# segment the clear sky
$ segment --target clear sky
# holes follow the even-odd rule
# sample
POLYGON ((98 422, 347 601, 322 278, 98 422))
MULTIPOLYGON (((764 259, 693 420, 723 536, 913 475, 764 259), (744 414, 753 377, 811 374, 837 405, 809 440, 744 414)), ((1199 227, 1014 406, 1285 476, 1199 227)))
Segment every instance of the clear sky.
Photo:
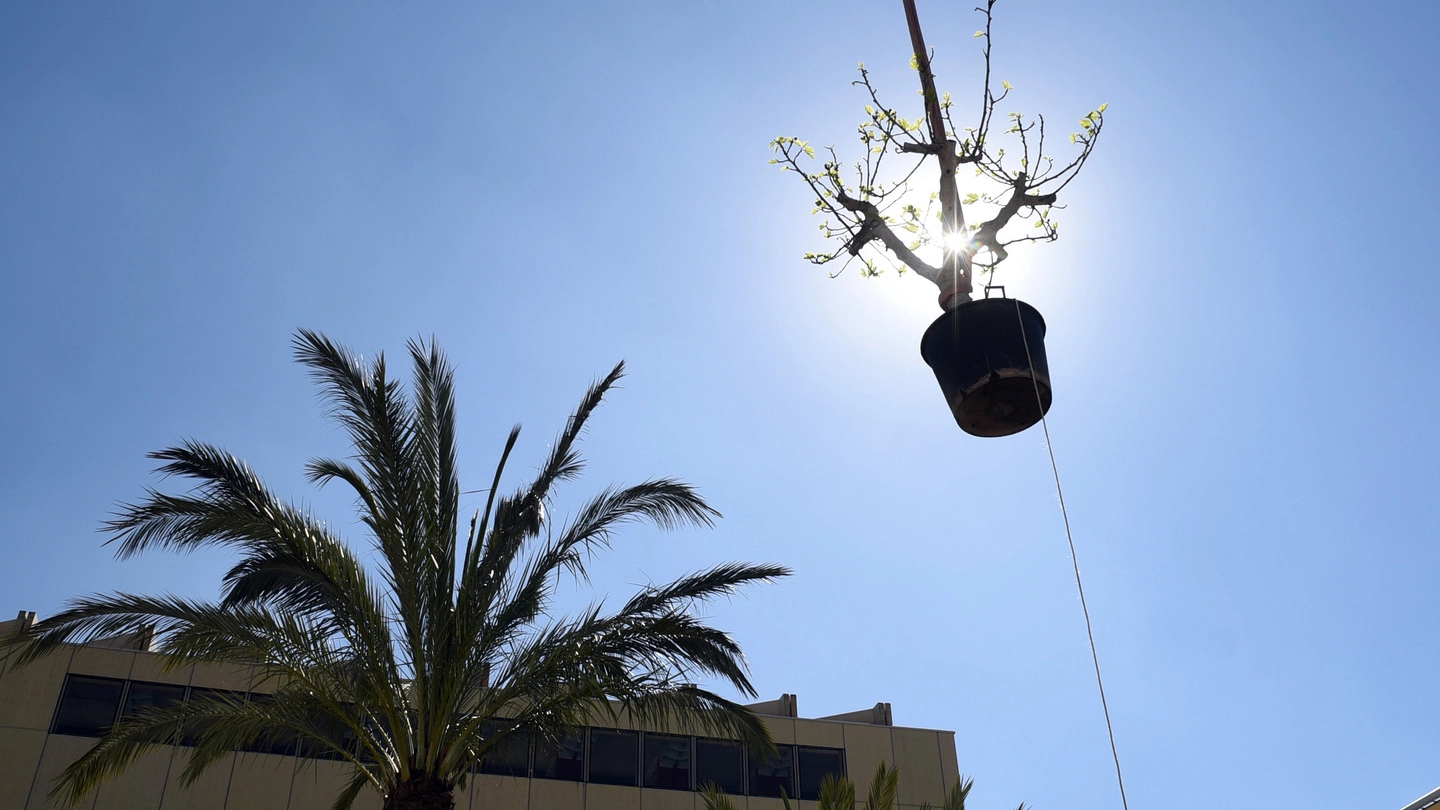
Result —
MULTIPOLYGON (((288 347, 293 329, 316 328, 362 352, 400 354, 407 337, 436 335, 458 365, 466 478, 483 488, 512 422, 527 426, 516 459, 533 466, 588 382, 624 357, 632 376, 596 417, 585 447, 593 467, 573 494, 667 473, 693 481, 727 518, 712 532, 626 534, 596 574, 602 593, 729 558, 786 562, 797 576, 713 609, 745 646, 763 697, 797 692, 802 716, 819 716, 891 701, 897 724, 954 729, 976 809, 1120 807, 1043 436, 973 439, 955 428, 917 347, 936 309, 931 285, 916 277, 831 278, 799 257, 822 247, 804 190, 765 161, 776 134, 847 147, 863 100, 849 84, 863 59, 888 97, 919 115, 901 4, 836 0, 584 3, 540 0, 527 3, 9 3, 0 8, 0 339, 8 348, 0 415, 0 610, 52 613, 70 596, 109 588, 213 595, 224 556, 114 560, 96 529, 116 505, 156 483, 144 454, 193 436, 225 446, 360 539, 344 498, 303 484, 304 460, 345 450, 288 347)), ((1440 332, 1433 248, 1438 7, 1418 2, 1003 0, 997 10, 996 76, 1014 84, 1013 107, 1067 122, 1108 101, 1106 131, 1092 164, 1066 194, 1062 241, 1019 253, 999 280, 1046 315, 1055 399, 1049 422, 1084 573, 1132 808, 1396 808, 1440 784, 1440 551, 1435 532, 1440 332)), ((978 92, 974 4, 919 0, 940 83, 964 103, 978 92)))

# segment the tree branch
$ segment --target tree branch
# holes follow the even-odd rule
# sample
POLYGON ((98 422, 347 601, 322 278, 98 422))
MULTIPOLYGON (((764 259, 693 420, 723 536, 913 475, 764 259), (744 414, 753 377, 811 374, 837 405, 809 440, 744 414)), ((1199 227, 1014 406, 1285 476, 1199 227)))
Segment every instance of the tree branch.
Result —
POLYGON ((922 277, 942 287, 943 271, 920 259, 889 226, 876 206, 870 202, 853 198, 840 189, 834 197, 846 209, 863 217, 861 227, 847 243, 846 249, 854 256, 867 244, 878 239, 907 266, 922 277))
MULTIPOLYGON (((808 172, 799 165, 802 159, 816 160, 815 151, 803 140, 781 136, 770 143, 783 170, 796 171, 816 197, 812 213, 828 216, 819 226, 825 237, 842 241, 844 246, 829 253, 807 253, 804 258, 818 265, 859 256, 867 246, 878 241, 877 252, 889 263, 891 258, 940 287, 940 306, 949 310, 969 299, 977 272, 990 272, 1009 255, 1005 246, 1030 241, 1052 241, 1057 238, 1056 222, 1050 217, 1059 193, 1075 178, 1091 154, 1103 124, 1104 103, 1081 118, 1081 130, 1069 136, 1079 153, 1060 167, 1046 153, 1047 120, 1009 112, 1010 125, 1004 133, 1019 144, 1007 161, 1006 149, 991 145, 990 129, 998 103, 1007 98, 1012 88, 1006 81, 998 93, 992 88, 991 37, 995 0, 982 0, 976 11, 984 16, 984 27, 973 36, 984 39, 982 107, 978 125, 961 129, 953 123, 951 96, 937 93, 931 59, 916 12, 916 0, 902 0, 924 107, 924 120, 909 120, 882 103, 863 62, 859 67, 861 78, 853 84, 863 86, 873 104, 865 104, 866 117, 857 130, 866 154, 852 165, 857 175, 848 188, 833 146, 821 170, 808 172), (923 208, 909 199, 910 179, 933 154, 939 165, 938 187, 923 208), (983 186, 998 184, 999 192, 980 189, 959 199, 957 168, 972 163, 983 186), (888 153, 914 155, 912 167, 896 182, 880 171, 888 153), (997 208, 987 222, 967 226, 964 205, 979 202, 997 208), (1032 221, 1035 229, 1026 236, 1000 234, 1017 217, 1032 221), (939 265, 930 264, 915 253, 924 246, 940 248, 939 265), (939 200, 938 235, 933 206, 939 200), (896 205, 902 204, 903 214, 891 216, 896 205)), ((867 276, 881 271, 869 257, 863 257, 867 276)))
POLYGON ((972 245, 988 248, 996 255, 997 263, 1008 256, 1003 244, 998 241, 998 234, 1022 208, 1052 205, 1056 200, 1056 194, 1029 195, 1026 174, 1022 170, 1013 182, 1013 191, 1010 197, 1000 209, 996 216, 981 225, 972 239, 972 245))

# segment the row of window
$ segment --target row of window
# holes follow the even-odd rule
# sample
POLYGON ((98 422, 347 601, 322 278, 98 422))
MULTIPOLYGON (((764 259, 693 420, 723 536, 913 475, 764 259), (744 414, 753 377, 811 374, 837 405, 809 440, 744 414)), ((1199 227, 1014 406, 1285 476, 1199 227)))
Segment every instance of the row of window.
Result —
MULTIPOLYGON (((536 738, 523 731, 511 735, 478 763, 480 773, 691 791, 712 783, 731 795, 788 796, 817 800, 820 784, 827 775, 845 776, 844 749, 780 745, 777 756, 766 760, 750 755, 740 743, 727 740, 602 728, 578 728, 562 739, 536 738)), ((241 694, 193 687, 73 675, 66 679, 51 731, 56 734, 99 736, 119 719, 151 706, 164 707, 198 696, 219 694, 242 698, 241 694)), ((263 741, 248 750, 264 753, 330 758, 335 752, 315 749, 292 736, 263 741)), ((253 701, 270 699, 266 694, 249 694, 243 698, 253 701)))
POLYGON ((481 773, 590 782, 602 784, 688 790, 712 783, 731 795, 774 796, 784 795, 813 800, 819 797, 820 784, 827 775, 845 776, 844 749, 809 746, 777 745, 777 755, 766 760, 752 755, 737 741, 601 728, 577 729, 562 740, 537 739, 532 742, 524 731, 507 738, 498 749, 482 759, 479 768, 481 773))

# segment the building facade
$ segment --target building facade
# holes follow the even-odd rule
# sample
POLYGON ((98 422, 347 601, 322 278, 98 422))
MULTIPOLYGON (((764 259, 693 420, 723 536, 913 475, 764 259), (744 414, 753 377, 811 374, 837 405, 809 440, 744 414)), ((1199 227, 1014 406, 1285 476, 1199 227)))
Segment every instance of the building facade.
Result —
MULTIPOLYGON (((892 726, 888 703, 844 715, 811 719, 799 717, 794 695, 752 706, 768 726, 780 750, 779 760, 757 761, 736 742, 616 723, 577 730, 561 742, 518 740, 509 749, 486 759, 455 799, 458 810, 704 810, 696 786, 715 781, 745 810, 781 810, 780 790, 810 809, 821 779, 832 772, 853 779, 862 795, 881 761, 900 767, 899 807, 937 806, 958 775, 953 732, 892 726)), ((247 671, 202 664, 165 671, 148 638, 131 637, 64 649, 23 669, 0 661, 0 810, 51 810, 48 794, 57 775, 92 746, 104 728, 126 712, 186 699, 209 689, 262 696, 247 671)), ((178 781, 188 750, 182 745, 166 747, 143 757, 121 776, 103 785, 79 804, 80 810, 303 810, 328 808, 347 779, 348 764, 306 756, 303 744, 230 754, 187 788, 178 781)), ((34 620, 30 613, 0 624, 0 636, 34 620)), ((380 800, 372 793, 361 795, 355 807, 376 810, 380 800)))
POLYGON ((1436 789, 1405 806, 1402 810, 1432 810, 1440 805, 1440 787, 1436 789))

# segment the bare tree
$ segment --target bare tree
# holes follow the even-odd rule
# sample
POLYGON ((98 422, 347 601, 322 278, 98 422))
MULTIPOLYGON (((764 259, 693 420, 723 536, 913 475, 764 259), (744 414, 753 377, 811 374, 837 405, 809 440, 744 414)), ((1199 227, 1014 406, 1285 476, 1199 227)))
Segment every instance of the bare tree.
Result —
POLYGON ((1004 139, 991 139, 997 106, 1008 97, 1012 85, 1002 81, 998 94, 992 84, 991 53, 994 0, 974 9, 984 17, 984 28, 973 33, 983 44, 984 78, 978 121, 972 126, 958 127, 951 116, 954 104, 949 93, 939 95, 913 0, 903 0, 914 53, 911 65, 919 74, 924 107, 924 117, 911 121, 881 101, 863 61, 855 85, 864 89, 869 98, 858 134, 865 155, 847 172, 834 147, 828 147, 819 172, 811 170, 819 157, 806 140, 781 136, 770 143, 777 156, 770 161, 798 174, 816 197, 812 214, 823 215, 821 232, 843 244, 831 252, 807 253, 804 258, 822 266, 845 256, 840 272, 864 251, 862 275, 879 275, 884 261, 900 271, 910 269, 940 287, 940 305, 947 311, 970 299, 975 273, 992 273, 1016 243, 1052 241, 1059 235, 1054 214, 1059 194, 1077 175, 1091 154, 1103 125, 1104 103, 1080 119, 1079 131, 1068 134, 1074 157, 1064 162, 1054 160, 1047 149, 1047 126, 1044 116, 1027 117, 1018 112, 1005 113, 1004 139), (938 190, 918 199, 911 183, 932 155, 939 166, 938 190), (981 188, 961 198, 956 177, 961 167, 973 164, 981 188), (965 206, 985 210, 990 218, 967 224, 965 206), (927 248, 939 248, 939 264, 930 264, 918 254, 927 248), (897 172, 887 158, 893 155, 914 156, 897 172), (1022 236, 1008 229, 1018 219, 1032 225, 1022 236), (1010 154, 996 140, 1011 144, 1010 154))

